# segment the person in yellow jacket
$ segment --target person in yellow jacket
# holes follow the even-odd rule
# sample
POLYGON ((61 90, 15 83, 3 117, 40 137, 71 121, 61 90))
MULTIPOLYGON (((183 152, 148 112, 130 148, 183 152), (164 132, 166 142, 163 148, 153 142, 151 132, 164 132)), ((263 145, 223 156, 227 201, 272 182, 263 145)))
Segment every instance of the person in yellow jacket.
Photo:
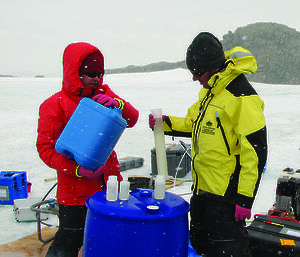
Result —
MULTIPOLYGON (((190 201, 190 240, 193 247, 198 254, 210 257, 226 256, 241 257, 251 257, 251 253, 245 219, 251 217, 251 209, 255 198, 267 157, 267 136, 265 119, 263 114, 264 103, 247 79, 244 73, 254 73, 257 69, 256 59, 250 52, 242 47, 236 47, 229 51, 224 52, 222 44, 215 36, 208 32, 201 32, 195 38, 187 49, 186 62, 188 68, 192 74, 194 81, 199 81, 203 87, 199 94, 199 100, 190 107, 185 117, 179 117, 163 115, 165 135, 192 137, 192 159, 193 195, 190 201)), ((149 118, 150 129, 154 127, 155 121, 154 117, 150 113, 149 118)))

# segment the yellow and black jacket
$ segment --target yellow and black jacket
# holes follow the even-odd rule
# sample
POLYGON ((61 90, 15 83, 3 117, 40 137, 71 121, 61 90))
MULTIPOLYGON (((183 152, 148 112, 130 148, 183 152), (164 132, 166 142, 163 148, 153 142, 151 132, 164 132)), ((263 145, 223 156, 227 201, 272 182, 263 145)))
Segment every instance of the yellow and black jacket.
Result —
POLYGON ((193 191, 197 194, 204 191, 213 197, 230 201, 246 208, 251 208, 258 188, 261 176, 267 157, 267 137, 265 120, 263 112, 264 106, 263 102, 246 78, 244 73, 254 73, 257 69, 255 57, 247 50, 241 47, 236 47, 225 53, 226 62, 223 70, 213 75, 208 83, 209 89, 202 88, 199 94, 199 100, 189 108, 186 117, 167 116, 164 125, 165 134, 176 136, 192 136, 192 163, 193 191))

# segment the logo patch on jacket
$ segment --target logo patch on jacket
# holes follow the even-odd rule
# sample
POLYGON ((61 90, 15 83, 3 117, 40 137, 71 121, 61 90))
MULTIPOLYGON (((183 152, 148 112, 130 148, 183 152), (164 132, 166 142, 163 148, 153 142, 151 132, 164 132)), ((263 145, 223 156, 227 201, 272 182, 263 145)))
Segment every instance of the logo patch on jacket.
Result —
POLYGON ((201 132, 205 134, 214 135, 215 133, 215 128, 213 127, 213 123, 209 121, 206 122, 206 123, 202 128, 201 132))

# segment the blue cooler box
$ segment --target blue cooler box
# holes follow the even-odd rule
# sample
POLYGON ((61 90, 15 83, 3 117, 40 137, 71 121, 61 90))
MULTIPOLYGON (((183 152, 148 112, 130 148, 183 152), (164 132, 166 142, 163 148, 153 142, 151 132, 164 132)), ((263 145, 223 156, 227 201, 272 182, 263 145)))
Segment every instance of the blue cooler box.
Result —
POLYGON ((106 201, 106 191, 99 192, 87 199, 86 204, 88 208, 84 235, 83 254, 84 257, 118 257, 171 257, 175 256, 188 257, 188 218, 189 204, 181 197, 175 194, 167 192, 164 200, 157 200, 153 198, 153 190, 139 189, 135 189, 130 193, 128 201, 106 201))
POLYGON ((28 197, 27 180, 26 172, 24 171, 1 171, 0 174, 0 204, 11 205, 13 205, 15 199, 21 199, 26 198, 28 197))

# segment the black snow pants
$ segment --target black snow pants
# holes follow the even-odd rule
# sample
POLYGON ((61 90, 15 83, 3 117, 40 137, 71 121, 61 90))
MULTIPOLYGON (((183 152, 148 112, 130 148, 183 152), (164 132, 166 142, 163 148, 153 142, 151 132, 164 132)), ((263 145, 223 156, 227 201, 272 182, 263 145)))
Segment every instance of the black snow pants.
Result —
POLYGON ((46 257, 77 257, 80 250, 83 244, 84 229, 87 210, 87 206, 75 205, 63 205, 59 204, 59 228, 45 256, 46 257))
POLYGON ((236 222, 234 218, 235 212, 235 204, 230 204, 226 201, 220 201, 207 197, 207 192, 203 192, 198 195, 194 194, 191 198, 190 205, 190 240, 191 244, 197 253, 206 257, 252 257, 249 247, 249 239, 244 220, 236 222))

